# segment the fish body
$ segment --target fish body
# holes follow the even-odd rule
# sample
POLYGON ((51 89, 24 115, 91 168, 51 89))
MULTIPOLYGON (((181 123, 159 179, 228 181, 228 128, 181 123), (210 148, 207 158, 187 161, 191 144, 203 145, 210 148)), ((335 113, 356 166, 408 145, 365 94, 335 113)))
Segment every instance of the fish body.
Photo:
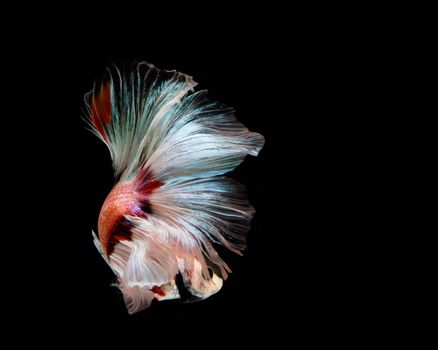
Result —
POLYGON ((246 234, 255 211, 246 198, 244 187, 231 179, 221 176, 239 165, 248 154, 256 156, 264 144, 264 136, 250 131, 236 120, 233 109, 207 99, 205 91, 194 92, 195 82, 187 75, 173 71, 163 71, 142 61, 123 74, 115 67, 109 70, 102 83, 86 96, 89 123, 93 132, 109 147, 115 174, 115 184, 103 204, 98 221, 98 236, 93 233, 96 246, 117 277, 117 285, 121 290, 129 313, 135 313, 150 306, 153 300, 179 299, 181 295, 176 276, 181 275, 184 286, 195 299, 204 299, 219 291, 231 270, 214 249, 213 243, 220 244, 239 254, 244 250, 246 234))

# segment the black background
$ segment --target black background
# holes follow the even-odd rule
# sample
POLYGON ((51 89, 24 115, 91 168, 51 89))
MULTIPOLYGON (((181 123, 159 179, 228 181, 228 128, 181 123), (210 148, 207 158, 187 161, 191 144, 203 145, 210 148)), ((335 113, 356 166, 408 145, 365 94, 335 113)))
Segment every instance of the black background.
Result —
MULTIPOLYGON (((76 267, 84 282, 79 291, 82 302, 80 308, 84 318, 93 318, 97 324, 105 324, 112 328, 116 324, 132 328, 150 327, 159 329, 170 322, 181 327, 208 329, 224 326, 231 330, 257 319, 263 320, 263 315, 272 307, 270 294, 273 283, 270 271, 273 267, 271 257, 272 233, 269 233, 268 216, 268 195, 269 187, 267 182, 268 160, 271 139, 270 120, 268 105, 262 102, 265 97, 263 85, 270 82, 257 79, 248 63, 248 57, 241 57, 237 54, 186 50, 143 47, 108 52, 100 52, 93 57, 89 56, 77 64, 74 75, 78 75, 77 85, 66 88, 66 98, 71 98, 72 120, 78 119, 80 112, 78 104, 84 91, 89 90, 93 79, 101 73, 103 68, 112 62, 119 64, 126 61, 144 59, 164 69, 176 69, 193 76, 199 84, 198 89, 209 89, 210 98, 222 101, 235 108, 240 121, 252 130, 262 133, 268 139, 266 148, 257 159, 248 157, 247 161, 230 175, 248 186, 249 197, 258 212, 248 239, 249 247, 243 259, 221 251, 233 267, 234 272, 221 293, 201 303, 183 304, 173 302, 157 303, 151 308, 134 316, 128 316, 117 289, 108 287, 114 277, 91 243, 90 229, 95 227, 101 205, 112 185, 112 173, 109 155, 104 146, 84 129, 79 121, 77 129, 77 152, 80 159, 78 176, 81 210, 78 214, 79 230, 71 251, 84 252, 76 267)), ((261 70, 264 62, 259 62, 261 70)))
MULTIPOLYGON (((373 249, 381 245, 379 227, 371 218, 385 214, 388 206, 375 192, 383 170, 372 164, 374 157, 369 151, 380 153, 379 138, 385 138, 384 118, 397 102, 380 109, 392 87, 393 75, 400 81, 404 77, 394 65, 400 58, 385 57, 385 49, 397 31, 381 37, 381 31, 368 35, 373 24, 367 15, 360 21, 361 8, 345 17, 345 9, 309 5, 310 9, 268 7, 262 6, 257 14, 248 6, 241 12, 214 6, 201 16, 194 12, 187 16, 168 8, 160 12, 124 7, 128 14, 111 16, 101 13, 91 16, 92 26, 84 24, 89 8, 83 8, 68 21, 48 10, 49 22, 31 12, 32 21, 28 21, 20 11, 21 26, 7 24, 1 46, 4 61, 2 83, 4 87, 2 129, 5 216, 2 233, 3 313, 6 325, 19 329, 24 340, 36 328, 42 340, 55 339, 57 334, 68 333, 68 340, 81 339, 91 329, 98 341, 132 339, 145 346, 153 335, 164 335, 160 344, 176 335, 175 340, 193 347, 197 334, 244 339, 245 345, 265 336, 273 347, 278 334, 286 335, 287 344, 348 341, 348 336, 363 332, 354 342, 368 338, 378 328, 384 333, 387 324, 372 302, 380 299, 382 286, 367 270, 379 256, 373 249), (193 76, 200 89, 208 89, 211 97, 236 108, 237 118, 251 129, 265 135, 266 144, 258 158, 249 157, 231 175, 247 186, 249 198, 257 210, 244 258, 220 251, 234 271, 220 293, 203 302, 193 304, 159 303, 135 316, 128 316, 117 290, 109 286, 114 277, 93 246, 91 236, 102 204, 112 185, 112 170, 108 152, 100 141, 85 130, 81 119, 84 95, 108 64, 128 62, 144 59, 163 69, 176 69, 193 76), (169 12, 180 18, 167 29, 169 12)), ((392 150, 380 158, 382 165, 392 158, 392 150)))
POLYGON ((283 65, 282 51, 267 47, 239 48, 224 50, 151 45, 146 41, 135 44, 97 45, 85 50, 79 46, 63 47, 46 51, 35 61, 38 68, 34 73, 35 91, 28 99, 34 101, 39 120, 30 120, 31 127, 28 136, 33 152, 42 156, 28 158, 28 165, 33 171, 31 190, 32 220, 17 219, 30 226, 29 231, 39 232, 26 237, 26 259, 18 270, 27 274, 26 286, 32 289, 31 298, 23 289, 24 297, 32 302, 19 305, 22 312, 21 326, 30 327, 36 323, 79 334, 87 330, 100 329, 107 331, 116 329, 134 333, 147 329, 149 334, 200 332, 223 332, 231 334, 245 330, 259 332, 281 324, 275 313, 284 313, 288 318, 287 304, 295 293, 293 280, 301 274, 288 259, 294 259, 288 245, 294 230, 282 225, 284 220, 293 220, 293 211, 289 209, 290 198, 288 193, 293 177, 293 158, 286 154, 293 146, 283 149, 279 147, 282 136, 279 130, 287 131, 290 114, 284 107, 292 102, 283 98, 283 81, 288 79, 289 69, 283 65), (247 186, 249 199, 257 211, 248 236, 248 247, 242 258, 218 247, 219 252, 234 270, 221 292, 202 302, 187 304, 171 301, 156 303, 150 308, 135 315, 128 316, 119 290, 109 286, 114 280, 114 276, 95 248, 92 241, 91 230, 95 230, 100 208, 113 184, 111 161, 107 147, 87 130, 81 118, 84 114, 83 95, 91 89, 94 82, 111 62, 119 65, 136 60, 145 60, 163 69, 176 69, 192 76, 199 84, 197 89, 208 89, 210 98, 234 107, 238 119, 250 129, 264 135, 267 143, 257 158, 248 156, 242 165, 228 175, 247 186))
MULTIPOLYGON (((333 47, 297 34, 281 44, 266 40, 249 43, 230 39, 210 45, 151 44, 146 33, 134 41, 120 40, 67 40, 27 51, 33 59, 17 50, 12 56, 11 73, 18 76, 10 86, 16 100, 9 101, 18 117, 8 118, 11 129, 21 132, 7 147, 15 151, 5 153, 5 162, 18 169, 14 174, 20 194, 13 196, 11 218, 14 234, 4 236, 12 245, 5 258, 7 280, 14 287, 6 289, 5 311, 11 311, 11 324, 26 329, 41 328, 80 336, 90 331, 102 331, 110 339, 119 339, 121 332, 132 335, 134 340, 144 334, 155 335, 219 334, 250 339, 261 337, 276 339, 275 334, 312 340, 334 336, 343 330, 350 315, 343 308, 344 300, 348 300, 354 287, 339 288, 350 273, 342 274, 346 261, 343 257, 348 239, 342 234, 348 221, 337 220, 348 212, 339 208, 339 203, 348 206, 351 199, 341 197, 339 182, 347 181, 352 168, 339 173, 338 152, 343 146, 340 140, 341 118, 349 104, 338 104, 349 95, 338 84, 349 84, 340 78, 339 66, 332 61, 333 47), (86 129, 83 120, 83 96, 110 63, 120 64, 144 59, 162 69, 175 69, 193 76, 200 89, 208 89, 210 98, 234 107, 238 119, 250 129, 265 135, 266 144, 258 157, 249 157, 230 175, 247 186, 249 199, 257 211, 248 239, 248 247, 242 258, 218 248, 233 271, 221 292, 202 302, 185 305, 174 301, 156 303, 150 308, 132 316, 128 315, 119 291, 111 286, 114 276, 93 245, 91 231, 95 230, 100 208, 113 184, 110 156, 105 146, 86 129)), ((356 249, 346 251, 353 255, 356 249)))

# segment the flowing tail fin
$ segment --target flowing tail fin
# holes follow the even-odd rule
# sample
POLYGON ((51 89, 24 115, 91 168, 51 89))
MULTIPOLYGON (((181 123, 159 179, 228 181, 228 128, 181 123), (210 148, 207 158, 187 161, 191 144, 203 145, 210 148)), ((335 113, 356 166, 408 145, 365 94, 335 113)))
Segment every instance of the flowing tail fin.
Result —
POLYGON ((233 109, 207 99, 207 91, 193 92, 196 84, 190 76, 174 71, 163 71, 143 62, 135 65, 130 72, 122 73, 116 68, 110 69, 104 82, 87 95, 88 119, 93 131, 110 149, 119 194, 121 184, 129 190, 115 203, 115 196, 110 194, 100 216, 99 237, 98 247, 117 275, 129 312, 136 312, 148 306, 153 299, 162 299, 167 292, 177 296, 175 289, 175 275, 180 272, 189 291, 197 297, 204 298, 218 291, 222 285, 221 277, 226 278, 230 269, 218 255, 211 243, 219 243, 239 254, 245 247, 245 239, 254 211, 246 198, 244 188, 232 180, 220 176, 236 168, 248 154, 256 156, 264 144, 264 136, 250 131, 236 120, 233 109), (117 214, 128 224, 129 236, 117 233, 120 221, 117 214), (208 267, 217 272, 210 277, 208 267), (109 250, 108 242, 113 242, 113 247, 109 250))

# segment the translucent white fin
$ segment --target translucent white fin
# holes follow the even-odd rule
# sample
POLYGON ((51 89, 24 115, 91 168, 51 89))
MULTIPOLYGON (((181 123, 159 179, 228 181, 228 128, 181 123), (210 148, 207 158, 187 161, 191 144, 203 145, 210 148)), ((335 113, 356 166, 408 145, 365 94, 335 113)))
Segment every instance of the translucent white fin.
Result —
POLYGON ((147 159, 145 168, 150 169, 157 179, 166 183, 185 181, 189 179, 210 177, 223 174, 232 170, 239 165, 248 154, 256 156, 264 143, 263 135, 251 132, 236 120, 233 109, 208 100, 204 90, 185 97, 175 111, 167 114, 165 120, 160 121, 166 131, 160 134, 158 146, 147 159))
POLYGON ((100 86, 95 87, 86 97, 86 104, 88 111, 88 120, 93 131, 109 148, 113 162, 116 179, 123 177, 122 181, 132 179, 146 162, 151 153, 158 148, 161 138, 167 131, 167 125, 162 121, 177 108, 181 100, 196 84, 189 76, 175 71, 168 71, 160 70, 145 62, 140 62, 131 71, 121 72, 115 67, 108 69, 108 74, 103 80, 100 86))
POLYGON ((166 184, 158 189, 151 195, 150 200, 153 216, 165 222, 167 226, 177 228, 181 236, 188 240, 186 232, 190 235, 191 239, 201 245, 204 255, 221 270, 222 277, 227 278, 228 267, 219 257, 210 242, 219 243, 239 254, 246 248, 246 234, 250 227, 250 221, 255 212, 246 197, 244 187, 231 179, 222 177, 211 179, 200 179, 177 183, 166 184))
POLYGON ((107 77, 100 86, 87 95, 88 118, 93 131, 108 145, 113 161, 116 178, 125 181, 133 180, 142 168, 150 169, 159 180, 169 182, 189 178, 207 177, 222 174, 232 170, 249 154, 256 156, 265 142, 262 135, 248 131, 234 116, 234 110, 219 103, 207 100, 207 91, 191 93, 196 84, 190 76, 174 71, 160 70, 142 61, 130 72, 123 74, 116 68, 110 69, 107 77))
POLYGON ((129 314, 133 314, 149 307, 154 299, 154 293, 150 290, 148 288, 136 286, 130 286, 122 282, 118 285, 123 294, 123 298, 127 309, 129 314))
POLYGON ((180 298, 180 294, 177 286, 175 282, 176 281, 172 279, 170 282, 164 285, 160 286, 161 293, 154 293, 156 299, 160 301, 167 300, 178 299, 180 298))
POLYGON ((97 236, 94 232, 92 229, 92 231, 93 241, 98 251, 107 264, 108 264, 114 273, 116 273, 116 272, 112 267, 107 256, 106 255, 103 251, 99 240, 97 236))
POLYGON ((203 267, 201 263, 196 259, 178 259, 179 268, 182 274, 184 281, 187 288, 191 293, 193 295, 202 299, 207 298, 216 293, 222 288, 223 284, 223 280, 212 271, 212 278, 206 278, 203 274, 203 267))

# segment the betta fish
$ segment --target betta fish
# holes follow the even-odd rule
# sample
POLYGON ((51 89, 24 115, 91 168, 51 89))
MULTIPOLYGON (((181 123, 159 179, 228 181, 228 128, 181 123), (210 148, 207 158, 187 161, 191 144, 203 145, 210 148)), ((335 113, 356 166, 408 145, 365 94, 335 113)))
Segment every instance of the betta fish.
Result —
POLYGON ((237 120, 233 109, 207 98, 207 91, 193 91, 197 84, 191 76, 175 71, 162 70, 142 61, 123 71, 113 66, 85 97, 87 111, 86 116, 92 132, 100 138, 109 149, 115 174, 115 184, 102 206, 98 220, 98 235, 92 232, 97 249, 117 277, 116 286, 121 290, 128 312, 132 314, 149 307, 153 300, 180 299, 183 293, 197 300, 204 299, 219 291, 231 270, 212 245, 219 244, 240 255, 245 248, 246 236, 255 211, 247 199, 244 187, 232 179, 222 176, 237 167, 247 155, 257 156, 264 144, 264 138, 260 133, 251 132, 237 120))

